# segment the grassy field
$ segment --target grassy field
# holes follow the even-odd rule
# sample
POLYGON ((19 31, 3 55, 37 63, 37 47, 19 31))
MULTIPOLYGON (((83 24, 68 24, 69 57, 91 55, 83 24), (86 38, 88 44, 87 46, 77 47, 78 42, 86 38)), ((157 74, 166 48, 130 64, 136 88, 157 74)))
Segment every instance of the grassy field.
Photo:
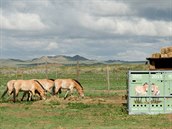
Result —
MULTIPOLYGON (((25 102, 18 101, 15 103, 12 102, 10 96, 5 96, 5 99, 0 99, 0 129, 41 129, 146 129, 172 129, 172 114, 148 115, 128 115, 127 110, 127 105, 126 100, 123 100, 122 96, 126 94, 126 82, 127 74, 126 74, 128 70, 146 70, 145 65, 114 65, 110 66, 110 89, 107 91, 106 66, 100 65, 102 66, 81 66, 79 79, 85 90, 85 98, 83 99, 78 98, 75 92, 74 97, 70 97, 64 101, 63 97, 64 93, 60 95, 60 97, 48 95, 46 100, 37 100, 37 97, 35 97, 36 100, 31 102, 23 101, 25 102)), ((76 78, 76 70, 74 66, 66 67, 61 67, 51 72, 49 71, 48 78, 76 78)), ((0 75, 1 79, 0 86, 0 96, 5 88, 6 82, 11 79, 16 79, 16 74, 10 73, 2 74, 0 75)), ((23 79, 38 78, 44 78, 46 74, 39 72, 33 73, 29 73, 28 67, 27 69, 25 69, 28 73, 23 73, 23 79)))

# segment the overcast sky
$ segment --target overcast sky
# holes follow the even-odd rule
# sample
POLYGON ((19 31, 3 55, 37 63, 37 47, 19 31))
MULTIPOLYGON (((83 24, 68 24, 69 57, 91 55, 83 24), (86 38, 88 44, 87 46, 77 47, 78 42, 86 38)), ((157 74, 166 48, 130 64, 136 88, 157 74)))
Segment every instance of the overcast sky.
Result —
POLYGON ((29 59, 49 55, 65 55, 69 56, 80 55, 90 59, 108 60, 109 59, 116 60, 114 59, 127 60, 143 60, 151 55, 151 53, 159 52, 161 47, 172 46, 172 0, 147 0, 145 3, 145 0, 1 0, 0 9, 0 27, 1 31, 0 50, 1 51, 0 58, 6 58, 29 59))

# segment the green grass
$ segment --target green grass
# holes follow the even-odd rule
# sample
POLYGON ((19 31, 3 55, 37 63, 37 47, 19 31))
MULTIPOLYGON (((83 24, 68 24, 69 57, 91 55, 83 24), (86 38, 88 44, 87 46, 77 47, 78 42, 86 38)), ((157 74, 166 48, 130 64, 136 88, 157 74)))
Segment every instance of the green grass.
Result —
MULTIPOLYGON (((80 73, 79 80, 83 86, 85 91, 85 96, 90 99, 76 100, 50 99, 43 101, 38 101, 29 102, 25 101, 21 102, 19 101, 14 104, 12 101, 9 101, 10 97, 5 96, 5 100, 0 100, 0 129, 40 129, 145 129, 143 128, 152 129, 170 129, 172 125, 168 115, 128 115, 126 106, 118 103, 105 103, 106 99, 117 101, 126 92, 115 92, 112 90, 126 90, 127 74, 128 70, 146 70, 145 66, 141 65, 110 65, 110 90, 112 91, 107 92, 106 66, 102 65, 98 66, 80 66, 80 73)), ((0 74, 0 96, 5 89, 6 84, 8 80, 14 79, 23 77, 23 79, 39 78, 46 78, 45 73, 41 72, 31 73, 33 72, 27 73, 32 68, 26 68, 25 70, 26 72, 21 76, 16 76, 14 72, 4 74, 0 74)), ((75 66, 64 66, 57 68, 49 68, 48 78, 77 78, 75 66)), ((60 96, 60 98, 63 98, 64 92, 60 96)))
POLYGON ((114 129, 139 129, 146 128, 150 129, 170 128, 172 123, 167 119, 166 115, 128 115, 125 108, 121 105, 107 104, 92 104, 74 103, 70 103, 72 102, 64 104, 62 103, 55 106, 41 104, 37 105, 33 104, 28 105, 24 103, 18 103, 13 106, 11 104, 5 107, 0 107, 0 122, 1 120, 0 128, 5 129, 11 128, 18 129, 22 128, 25 129, 33 128, 34 129, 52 129, 57 128, 74 129, 78 128, 87 129, 97 129, 101 128, 107 129, 111 128, 114 129))

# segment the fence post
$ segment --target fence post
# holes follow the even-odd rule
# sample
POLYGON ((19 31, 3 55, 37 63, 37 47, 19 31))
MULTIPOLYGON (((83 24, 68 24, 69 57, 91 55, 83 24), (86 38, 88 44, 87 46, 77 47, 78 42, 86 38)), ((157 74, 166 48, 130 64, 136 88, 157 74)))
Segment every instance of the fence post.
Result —
POLYGON ((48 57, 46 55, 45 63, 46 67, 45 65, 46 68, 45 69, 46 79, 48 79, 48 72, 47 59, 48 57))
POLYGON ((18 78, 18 67, 17 65, 16 72, 16 81, 18 78))
POLYGON ((109 70, 109 66, 107 64, 106 70, 107 80, 108 92, 110 89, 110 79, 109 70))
POLYGON ((76 68, 77 80, 79 80, 80 71, 79 68, 79 60, 77 60, 77 67, 76 68))

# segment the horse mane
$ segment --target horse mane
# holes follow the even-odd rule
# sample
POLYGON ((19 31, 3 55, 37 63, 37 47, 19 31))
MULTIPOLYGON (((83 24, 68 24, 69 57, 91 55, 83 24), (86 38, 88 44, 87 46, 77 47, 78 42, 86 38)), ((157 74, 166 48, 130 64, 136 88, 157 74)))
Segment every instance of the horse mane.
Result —
POLYGON ((47 79, 53 81, 55 80, 51 78, 50 78, 51 79, 47 79))
POLYGON ((83 87, 79 81, 75 79, 71 79, 74 81, 78 84, 79 84, 83 91, 83 87))
POLYGON ((148 85, 148 83, 146 81, 143 85, 144 87, 144 85, 148 85))
POLYGON ((47 91, 38 80, 33 80, 36 82, 40 85, 43 90, 47 92, 47 91))

